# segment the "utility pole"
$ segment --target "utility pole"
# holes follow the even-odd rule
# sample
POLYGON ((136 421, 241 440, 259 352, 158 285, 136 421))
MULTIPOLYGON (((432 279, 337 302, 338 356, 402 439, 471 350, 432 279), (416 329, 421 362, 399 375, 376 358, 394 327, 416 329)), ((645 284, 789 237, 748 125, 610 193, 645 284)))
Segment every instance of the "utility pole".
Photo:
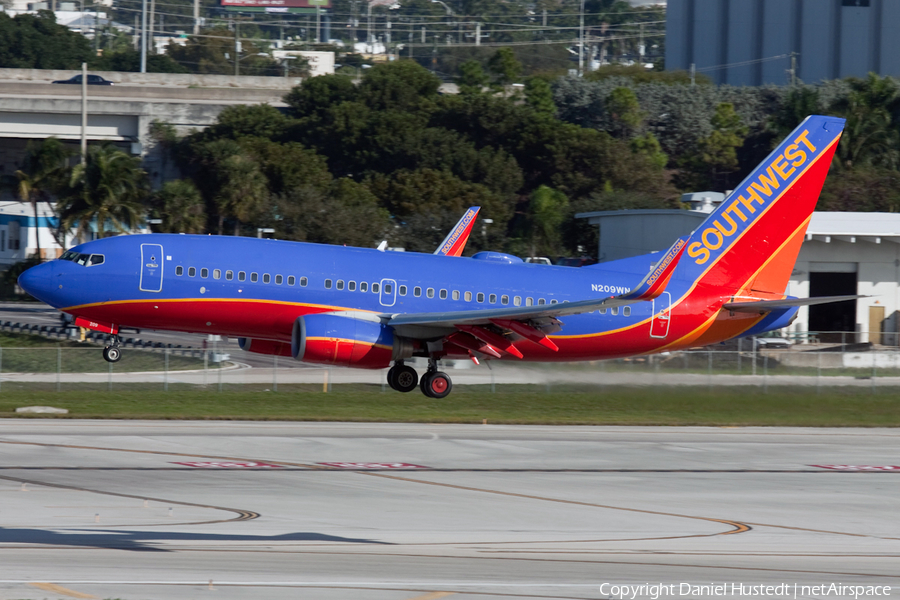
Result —
POLYGON ((796 86, 797 58, 797 53, 792 51, 790 56, 791 60, 791 66, 790 70, 791 80, 791 86, 796 86))
POLYGON ((478 22, 476 24, 475 43, 476 47, 481 45, 481 24, 482 23, 478 22))
POLYGON ((580 6, 579 37, 579 63, 578 72, 580 78, 584 73, 584 22, 585 0, 581 0, 580 6))
POLYGON ((367 1, 367 38, 366 47, 370 54, 374 54, 374 45, 372 42, 373 35, 372 12, 372 4, 371 0, 367 1))
POLYGON ((155 50, 154 36, 155 22, 155 6, 156 0, 150 0, 150 8, 148 20, 149 26, 149 38, 150 44, 149 51, 152 52, 155 50))
POLYGON ((87 138, 86 134, 87 122, 87 66, 86 62, 82 62, 82 69, 81 96, 82 97, 81 116, 81 160, 83 165, 86 161, 87 147, 87 138))
POLYGON ((237 77, 240 73, 239 65, 240 53, 239 26, 239 21, 235 20, 234 23, 234 29, 235 33, 234 40, 234 75, 237 77))
POLYGON ((196 35, 199 33, 200 25, 199 9, 200 7, 200 0, 194 0, 193 5, 193 17, 194 21, 193 28, 193 34, 196 35))
POLYGON ((696 72, 695 63, 691 63, 690 68, 690 75, 691 87, 695 86, 695 76, 696 72))
POLYGON ((142 30, 141 41, 141 73, 146 73, 147 53, 147 0, 142 0, 142 14, 141 19, 142 23, 141 32, 142 30))

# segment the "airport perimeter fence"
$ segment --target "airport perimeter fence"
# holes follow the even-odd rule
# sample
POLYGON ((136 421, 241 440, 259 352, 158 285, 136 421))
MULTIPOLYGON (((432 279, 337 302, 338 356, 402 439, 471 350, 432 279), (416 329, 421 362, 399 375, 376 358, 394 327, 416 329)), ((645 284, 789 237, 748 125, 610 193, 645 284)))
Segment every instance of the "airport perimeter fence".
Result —
MULTIPOLYGON (((532 363, 500 361, 477 365, 468 360, 444 360, 440 365, 457 386, 477 386, 486 393, 522 388, 551 392, 601 390, 609 386, 698 387, 751 386, 766 394, 771 387, 798 386, 818 392, 836 387, 872 390, 900 388, 900 347, 856 340, 875 339, 876 334, 805 334, 801 339, 769 338, 750 339, 728 345, 620 359, 577 363, 532 363)), ((121 361, 113 363, 104 362, 98 345, 73 346, 61 343, 55 347, 0 347, 0 390, 85 391, 205 389, 213 392, 237 390, 252 391, 327 393, 337 386, 354 386, 387 392, 386 370, 365 370, 302 364, 288 357, 255 355, 246 363, 215 348, 143 347, 138 344, 123 348, 121 361)), ((407 361, 422 374, 428 365, 422 358, 407 361)))

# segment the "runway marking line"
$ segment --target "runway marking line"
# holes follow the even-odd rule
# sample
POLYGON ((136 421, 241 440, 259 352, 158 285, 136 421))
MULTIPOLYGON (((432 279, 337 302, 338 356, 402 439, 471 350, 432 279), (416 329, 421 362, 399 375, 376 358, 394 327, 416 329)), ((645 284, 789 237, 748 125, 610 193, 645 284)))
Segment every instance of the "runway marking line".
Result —
POLYGON ((75 598, 88 599, 97 599, 98 597, 93 595, 75 591, 58 585, 46 582, 30 582, 28 585, 39 589, 75 598))
POLYGON ((359 474, 402 481, 476 492, 550 502, 639 513, 707 521, 728 525, 734 528, 728 531, 709 534, 697 534, 686 536, 676 536, 677 538, 692 537, 708 537, 744 533, 753 529, 748 525, 740 522, 729 520, 648 510, 599 504, 510 492, 435 482, 421 480, 375 472, 358 472, 359 474))

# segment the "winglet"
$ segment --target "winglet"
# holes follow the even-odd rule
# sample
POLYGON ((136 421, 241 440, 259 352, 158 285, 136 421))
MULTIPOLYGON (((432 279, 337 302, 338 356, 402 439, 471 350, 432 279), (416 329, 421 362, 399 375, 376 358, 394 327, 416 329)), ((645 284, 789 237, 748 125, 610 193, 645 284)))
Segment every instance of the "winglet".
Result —
POLYGON ((627 294, 619 298, 637 301, 645 301, 654 299, 663 293, 686 247, 689 236, 685 236, 677 239, 673 245, 654 266, 640 284, 627 294))
POLYGON ((481 207, 470 207, 433 254, 435 255, 460 256, 464 249, 481 207))

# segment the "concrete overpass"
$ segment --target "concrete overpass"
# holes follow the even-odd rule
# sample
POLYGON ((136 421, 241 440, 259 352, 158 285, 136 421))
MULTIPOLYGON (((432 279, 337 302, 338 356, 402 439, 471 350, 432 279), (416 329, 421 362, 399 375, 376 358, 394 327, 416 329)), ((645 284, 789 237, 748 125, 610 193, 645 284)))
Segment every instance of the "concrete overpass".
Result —
MULTIPOLYGON (((150 135, 151 125, 156 121, 173 125, 179 134, 211 125, 223 109, 231 105, 268 103, 277 107, 285 106, 281 98, 301 80, 294 78, 211 76, 173 74, 147 74, 91 71, 117 83, 113 86, 88 86, 88 111, 87 134, 88 142, 112 142, 144 160, 144 165, 154 182, 158 182, 167 175, 162 153, 150 135)), ((17 69, 0 69, 0 173, 11 174, 19 167, 28 141, 55 136, 70 143, 77 148, 81 134, 81 86, 52 84, 53 80, 68 79, 80 71, 17 69)))

